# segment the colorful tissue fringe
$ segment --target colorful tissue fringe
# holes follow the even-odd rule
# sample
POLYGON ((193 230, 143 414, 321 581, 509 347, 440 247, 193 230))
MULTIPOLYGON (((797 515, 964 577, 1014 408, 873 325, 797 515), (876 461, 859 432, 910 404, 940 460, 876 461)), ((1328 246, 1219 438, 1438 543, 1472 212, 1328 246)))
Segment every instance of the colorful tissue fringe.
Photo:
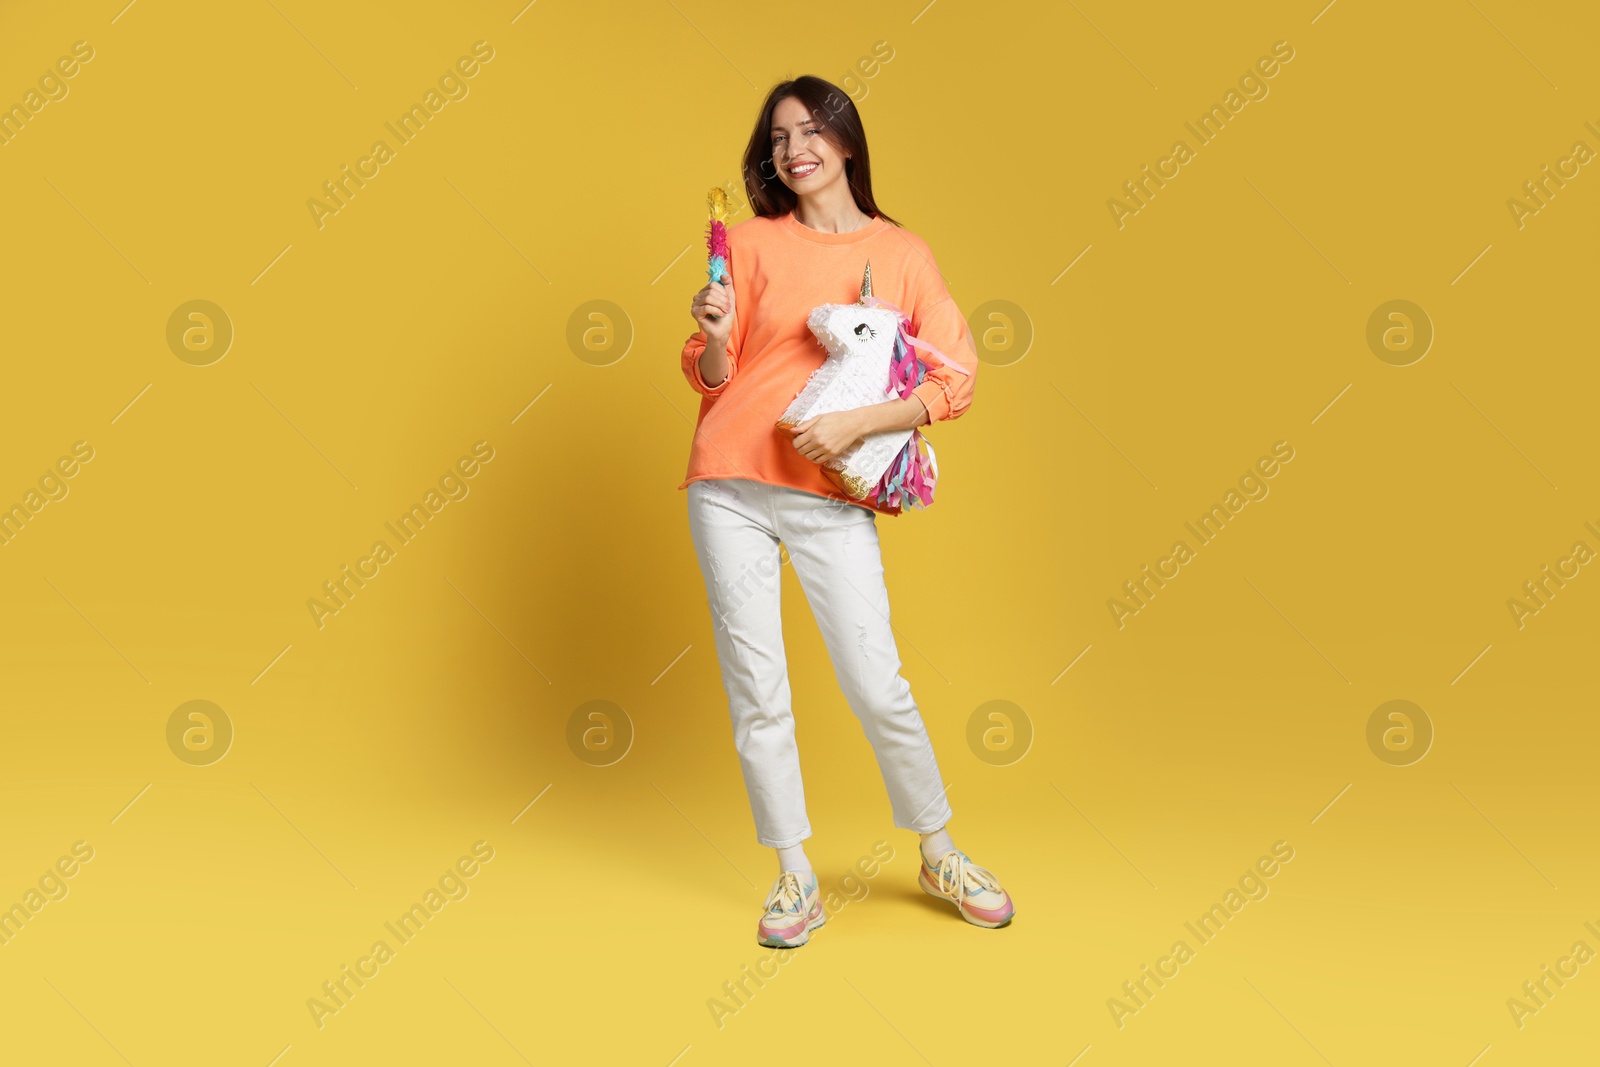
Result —
POLYGON ((720 186, 711 190, 708 196, 708 204, 710 219, 707 240, 709 254, 708 267, 708 277, 711 282, 725 282, 728 278, 728 252, 725 221, 728 214, 728 203, 725 191, 720 186))
MULTIPOLYGON (((925 508, 931 505, 937 476, 937 469, 932 450, 919 430, 914 429, 911 437, 876 486, 876 502, 885 507, 925 508)), ((905 399, 926 378, 928 365, 913 353, 908 320, 901 315, 891 365, 891 386, 899 398, 905 399)))

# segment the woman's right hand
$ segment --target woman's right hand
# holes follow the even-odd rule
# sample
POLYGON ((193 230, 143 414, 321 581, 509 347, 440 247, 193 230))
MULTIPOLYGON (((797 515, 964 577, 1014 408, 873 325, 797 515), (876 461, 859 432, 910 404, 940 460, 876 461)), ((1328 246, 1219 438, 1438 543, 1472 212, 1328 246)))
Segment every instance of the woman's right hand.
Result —
POLYGON ((707 337, 708 343, 717 342, 725 346, 731 338, 735 298, 730 276, 727 282, 710 282, 695 295, 691 307, 691 314, 707 337))

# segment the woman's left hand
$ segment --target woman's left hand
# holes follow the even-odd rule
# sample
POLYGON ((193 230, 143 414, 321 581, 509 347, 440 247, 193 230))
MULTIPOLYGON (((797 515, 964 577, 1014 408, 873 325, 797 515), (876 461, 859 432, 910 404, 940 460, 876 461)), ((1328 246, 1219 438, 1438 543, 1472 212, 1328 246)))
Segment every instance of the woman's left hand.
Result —
POLYGON ((815 416, 798 424, 793 431, 792 442, 800 453, 813 462, 821 464, 837 458, 850 449, 865 434, 854 411, 838 411, 815 416))

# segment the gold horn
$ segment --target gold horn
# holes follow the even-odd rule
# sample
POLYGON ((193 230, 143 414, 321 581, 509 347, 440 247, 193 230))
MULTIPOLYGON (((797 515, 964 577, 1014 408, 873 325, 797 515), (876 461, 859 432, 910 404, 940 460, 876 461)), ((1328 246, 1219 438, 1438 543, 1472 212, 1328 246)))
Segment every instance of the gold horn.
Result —
POLYGON ((868 260, 865 267, 863 279, 860 291, 860 303, 864 304, 867 302, 867 298, 873 295, 872 290, 870 264, 870 260, 868 260))

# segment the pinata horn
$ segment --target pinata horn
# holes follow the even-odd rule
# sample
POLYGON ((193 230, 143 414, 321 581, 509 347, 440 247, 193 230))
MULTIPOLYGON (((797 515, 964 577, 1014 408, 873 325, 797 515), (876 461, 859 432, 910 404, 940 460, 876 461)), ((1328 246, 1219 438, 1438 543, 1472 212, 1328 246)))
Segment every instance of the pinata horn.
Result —
POLYGON ((861 286, 859 303, 865 304, 868 298, 873 295, 872 291, 870 265, 870 260, 868 260, 865 267, 863 279, 861 286))

